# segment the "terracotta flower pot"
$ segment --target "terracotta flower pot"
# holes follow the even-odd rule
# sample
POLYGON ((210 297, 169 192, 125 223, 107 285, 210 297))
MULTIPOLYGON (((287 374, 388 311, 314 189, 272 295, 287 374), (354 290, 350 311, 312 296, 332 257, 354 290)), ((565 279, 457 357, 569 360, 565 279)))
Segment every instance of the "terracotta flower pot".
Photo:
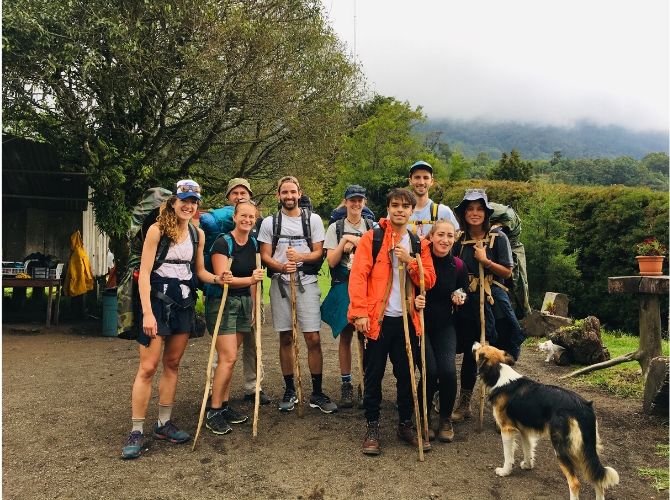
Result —
POLYGON ((662 275, 662 269, 663 263, 665 256, 635 256, 638 262, 639 268, 639 274, 642 276, 658 276, 662 275))

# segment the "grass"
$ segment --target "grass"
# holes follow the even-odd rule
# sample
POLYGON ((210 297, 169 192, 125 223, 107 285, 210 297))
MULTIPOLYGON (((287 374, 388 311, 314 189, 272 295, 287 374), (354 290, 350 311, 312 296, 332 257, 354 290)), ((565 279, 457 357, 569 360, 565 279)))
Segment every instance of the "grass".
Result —
MULTIPOLYGON (((668 468, 657 468, 643 467, 637 469, 637 473, 642 477, 648 478, 653 481, 653 485, 657 491, 663 491, 668 490, 670 481, 668 468)), ((669 446, 666 444, 656 444, 656 455, 663 457, 667 459, 669 456, 669 446)))
MULTIPOLYGON (((644 391, 644 379, 641 374, 640 366, 637 361, 631 361, 582 375, 572 380, 578 386, 598 387, 621 398, 642 398, 644 391)), ((620 331, 613 331, 601 330, 602 341, 609 351, 612 359, 634 351, 638 348, 639 338, 620 331)), ((668 341, 662 339, 662 354, 668 356, 668 341)))

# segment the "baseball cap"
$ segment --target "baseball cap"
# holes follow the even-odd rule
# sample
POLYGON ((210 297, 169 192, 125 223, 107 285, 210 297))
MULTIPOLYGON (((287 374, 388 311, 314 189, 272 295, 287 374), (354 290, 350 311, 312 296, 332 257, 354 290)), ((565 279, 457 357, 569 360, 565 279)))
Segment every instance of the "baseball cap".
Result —
POLYGON ((194 198, 198 200, 202 199, 200 192, 202 191, 198 183, 191 179, 185 179, 177 182, 176 187, 175 193, 178 198, 182 200, 189 198, 194 198))
POLYGON ((344 194, 344 198, 348 200, 349 199, 355 197, 361 197, 367 199, 366 193, 366 189, 359 185, 355 184, 353 185, 349 185, 346 189, 344 194))
POLYGON ((249 191, 250 195, 253 195, 249 182, 243 178, 234 178, 229 181, 226 191, 226 198, 235 187, 241 186, 245 188, 249 191))
POLYGON ((420 161, 415 162, 410 168, 409 172, 409 176, 411 176, 414 171, 417 170, 424 170, 428 171, 432 174, 433 174, 433 170, 432 166, 428 163, 420 160, 420 161))

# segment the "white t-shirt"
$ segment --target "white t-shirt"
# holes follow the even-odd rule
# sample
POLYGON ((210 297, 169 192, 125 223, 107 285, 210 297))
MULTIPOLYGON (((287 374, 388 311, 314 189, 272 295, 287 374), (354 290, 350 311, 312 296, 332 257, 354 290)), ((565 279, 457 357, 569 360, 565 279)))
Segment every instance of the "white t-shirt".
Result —
MULTIPOLYGON (((399 263, 397 257, 392 253, 391 255, 393 272, 391 289, 389 295, 389 297, 384 314, 385 316, 396 317, 402 317, 402 304, 400 292, 400 286, 398 265, 399 263)), ((406 232, 398 243, 403 247, 411 253, 409 234, 406 232)), ((407 272, 407 265, 404 266, 405 272, 406 274, 407 272)), ((409 279, 409 275, 407 274, 404 278, 409 279)))
MULTIPOLYGON (((431 229, 432 223, 415 224, 414 221, 428 221, 432 220, 431 207, 434 203, 430 199, 427 204, 420 210, 415 209, 409 219, 408 228, 420 237, 426 237, 431 229)), ((445 205, 439 203, 437 211, 437 220, 448 220, 454 224, 455 230, 459 230, 459 225, 451 209, 445 205)))
MULTIPOLYGON (((290 245, 295 248, 298 253, 311 253, 308 245, 306 239, 297 239, 279 238, 275 251, 272 257, 276 260, 282 263, 288 262, 286 255, 286 251, 290 245)), ((282 212, 280 234, 286 236, 303 236, 303 230, 301 216, 291 217, 282 212)), ((316 243, 324 241, 325 233, 322 220, 317 214, 312 213, 310 219, 312 242, 316 243)), ((273 216, 268 216, 263 221, 257 238, 259 242, 272 245, 273 235, 273 216)), ((303 263, 299 261, 298 266, 300 274, 300 279, 303 284, 309 284, 317 281, 317 275, 305 275, 300 269, 303 263)), ((287 283, 290 279, 290 274, 282 274, 281 277, 287 283)))
MULTIPOLYGON (((329 249, 331 250, 337 247, 339 243, 337 239, 336 226, 337 222, 330 224, 326 232, 324 243, 324 249, 329 249)), ((346 218, 344 221, 343 233, 353 233, 362 234, 367 231, 367 226, 365 221, 362 217, 357 225, 352 225, 346 218)), ((347 254, 343 252, 342 257, 340 261, 340 265, 350 268, 351 254, 347 254)))

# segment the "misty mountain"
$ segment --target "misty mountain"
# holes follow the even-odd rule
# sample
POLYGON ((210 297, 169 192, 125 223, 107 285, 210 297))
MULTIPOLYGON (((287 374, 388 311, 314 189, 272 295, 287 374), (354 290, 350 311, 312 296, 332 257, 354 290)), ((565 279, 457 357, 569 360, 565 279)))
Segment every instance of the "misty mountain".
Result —
POLYGON ((450 149, 461 151, 466 157, 474 157, 481 152, 488 153, 493 160, 499 158, 502 152, 509 152, 513 149, 518 149, 524 159, 550 159, 554 151, 560 150, 564 158, 609 158, 628 156, 639 159, 651 152, 668 152, 668 132, 637 132, 618 126, 601 126, 586 122, 579 123, 572 127, 562 127, 546 125, 535 125, 515 123, 489 123, 478 121, 430 120, 416 129, 427 134, 441 132, 438 141, 449 145, 450 149))

